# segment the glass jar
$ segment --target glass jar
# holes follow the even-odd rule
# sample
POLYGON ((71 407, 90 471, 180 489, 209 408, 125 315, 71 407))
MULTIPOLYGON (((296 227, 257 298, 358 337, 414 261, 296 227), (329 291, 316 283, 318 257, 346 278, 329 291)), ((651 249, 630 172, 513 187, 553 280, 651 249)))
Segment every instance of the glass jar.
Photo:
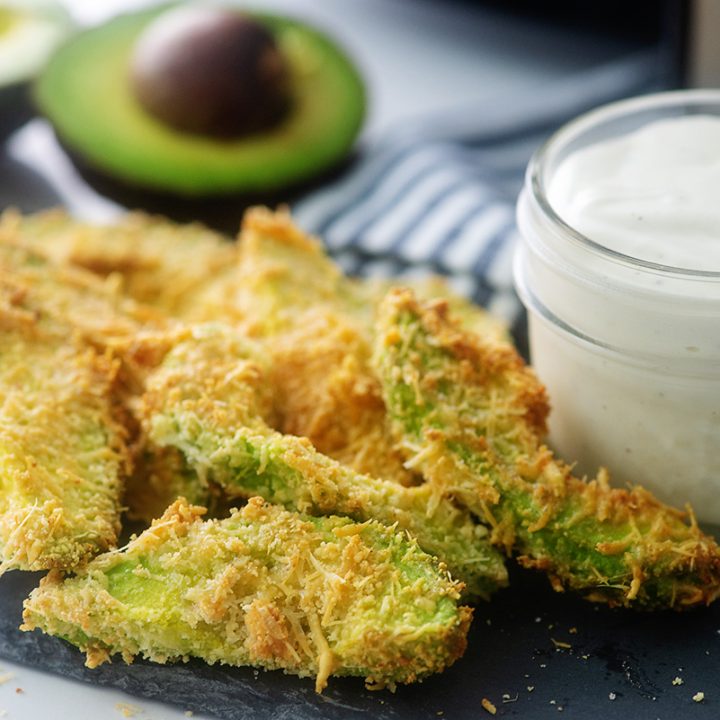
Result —
MULTIPOLYGON (((639 484, 654 492, 661 500, 682 507, 689 501, 701 521, 720 523, 720 271, 674 267, 627 255, 607 247, 569 225, 548 200, 548 186, 560 163, 574 152, 597 143, 622 136, 656 120, 696 114, 720 116, 720 91, 681 91, 647 96, 615 103, 589 113, 565 125, 538 150, 530 162, 518 204, 518 223, 522 239, 515 254, 515 286, 528 312, 531 361, 542 381, 546 384, 553 409, 550 418, 550 443, 564 460, 577 463, 577 473, 594 475, 600 465, 608 468, 616 485, 639 484)), ((708 148, 708 153, 720 154, 720 148, 708 148)), ((716 240, 720 246, 720 223, 716 240)))

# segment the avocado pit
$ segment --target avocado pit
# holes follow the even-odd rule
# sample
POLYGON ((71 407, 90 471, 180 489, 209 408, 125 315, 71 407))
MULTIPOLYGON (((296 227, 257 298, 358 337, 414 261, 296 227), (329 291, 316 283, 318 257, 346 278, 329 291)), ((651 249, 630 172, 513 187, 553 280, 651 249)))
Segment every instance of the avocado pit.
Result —
POLYGON ((132 57, 130 75, 132 90, 146 112, 172 128, 183 132, 220 138, 234 138, 270 129, 282 120, 292 105, 288 63, 279 49, 272 33, 261 23, 239 12, 215 7, 179 7, 163 13, 148 25, 137 40, 132 57))

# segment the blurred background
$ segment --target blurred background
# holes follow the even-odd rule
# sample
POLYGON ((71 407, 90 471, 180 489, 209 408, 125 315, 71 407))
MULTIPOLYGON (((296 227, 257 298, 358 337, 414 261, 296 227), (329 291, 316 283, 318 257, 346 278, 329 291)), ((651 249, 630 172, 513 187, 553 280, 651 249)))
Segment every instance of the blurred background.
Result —
MULTIPOLYGON (((456 289, 507 319, 522 347, 524 340, 524 317, 511 284, 511 263, 515 234, 514 207, 528 159, 539 144, 567 120, 598 105, 632 95, 687 86, 710 86, 720 81, 720 3, 714 0, 607 0, 603 2, 560 0, 258 0, 246 3, 237 0, 231 4, 292 16, 319 28, 348 52, 363 78, 367 96, 366 116, 351 155, 333 171, 268 197, 226 197, 202 203, 186 197, 158 197, 142 189, 118 189, 81 172, 60 147, 48 121, 27 114, 22 125, 7 136, 0 154, 0 206, 32 211, 61 204, 78 217, 107 222, 127 208, 138 208, 186 221, 196 219, 234 234, 248 202, 289 203, 301 227, 320 235, 346 272, 362 276, 440 273, 450 277, 456 289)), ((79 28, 103 23, 113 16, 154 4, 151 0, 61 0, 79 28)), ((0 104, 0 127, 16 115, 17 96, 5 91, 0 104)))
MULTIPOLYGON (((720 4, 712 0, 607 0, 601 3, 561 0, 277 0, 256 0, 248 5, 300 17, 323 28, 351 52, 366 79, 370 102, 361 144, 407 122, 426 121, 461 114, 470 130, 474 119, 482 129, 482 114, 502 108, 508 116, 527 114, 527 98, 551 92, 560 81, 615 61, 627 62, 627 75, 643 67, 646 89, 712 84, 720 79, 720 45, 715 40, 720 29, 720 4)), ((117 208, 100 200, 66 167, 46 128, 37 122, 9 139, 0 180, 0 203, 30 210, 58 201, 85 216, 109 217, 117 208), (51 187, 44 187, 18 169, 12 175, 9 161, 13 159, 37 172, 51 187)), ((62 0, 79 25, 100 23, 117 13, 153 4, 147 0, 62 0)), ((620 67, 616 94, 627 94, 620 67)), ((566 108, 558 106, 558 124, 565 119, 566 108)), ((607 90, 598 89, 599 101, 606 100, 607 90)), ((4 102, 0 114, 10 112, 4 102)))
MULTIPOLYGON (((450 276, 458 289, 507 318, 521 336, 522 314, 509 278, 514 235, 514 205, 529 156, 548 135, 573 116, 614 99, 653 91, 720 82, 720 4, 715 0, 606 0, 602 2, 558 0, 260 0, 247 3, 237 0, 233 4, 295 17, 325 31, 355 61, 366 87, 368 109, 352 155, 333 172, 267 197, 231 197, 204 203, 181 197, 157 197, 143 190, 124 192, 80 172, 59 145, 49 123, 27 113, 21 126, 7 135, 0 156, 0 206, 30 211, 61 204, 78 217, 107 222, 126 208, 139 208, 184 220, 198 219, 233 234, 247 202, 289 202, 301 226, 322 236, 345 270, 358 275, 438 272, 450 276)), ((154 4, 151 0, 61 0, 78 28, 103 23, 113 16, 154 4)), ((0 95, 0 127, 17 118, 17 87, 0 95)), ((17 7, 31 6, 39 0, 14 0, 17 7)), ((7 51, 0 62, 9 63, 7 51)))

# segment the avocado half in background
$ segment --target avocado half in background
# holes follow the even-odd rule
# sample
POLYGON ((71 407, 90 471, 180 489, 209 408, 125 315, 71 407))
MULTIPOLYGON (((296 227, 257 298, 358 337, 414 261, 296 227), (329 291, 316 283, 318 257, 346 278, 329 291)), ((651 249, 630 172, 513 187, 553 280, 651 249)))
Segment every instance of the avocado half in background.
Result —
MULTIPOLYGON (((211 6, 209 10, 235 16, 220 22, 203 16, 209 6, 183 3, 120 16, 104 24, 79 33, 54 54, 35 84, 35 100, 40 110, 49 120, 62 144, 79 165, 97 177, 118 181, 121 185, 181 200, 236 196, 267 197, 310 180, 339 163, 347 155, 361 127, 365 108, 365 92, 359 73, 346 55, 324 34, 295 20, 223 6, 211 6), (230 51, 253 56, 262 77, 249 78, 249 87, 262 95, 267 72, 279 85, 276 92, 265 93, 259 103, 270 106, 257 115, 246 97, 229 102, 227 123, 204 119, 202 111, 219 99, 208 96, 203 101, 203 80, 194 75, 193 63, 199 66, 209 51, 232 44, 237 35, 250 46, 230 51), (197 11, 200 29, 189 27, 188 16, 197 11), (267 58, 267 34, 275 48, 267 58), (176 56, 166 63, 162 53, 166 51, 176 56), (164 85, 163 71, 171 81, 164 85), (283 64, 278 71, 277 53, 283 64), (190 71, 189 81, 181 78, 190 71), (182 107, 173 107, 174 98, 182 107)), ((216 55, 210 62, 221 64, 209 69, 212 82, 231 72, 216 55)))
POLYGON ((67 12, 59 3, 48 0, 0 0, 0 140, 32 117, 34 112, 29 92, 29 84, 42 68, 53 51, 73 31, 73 24, 67 12))

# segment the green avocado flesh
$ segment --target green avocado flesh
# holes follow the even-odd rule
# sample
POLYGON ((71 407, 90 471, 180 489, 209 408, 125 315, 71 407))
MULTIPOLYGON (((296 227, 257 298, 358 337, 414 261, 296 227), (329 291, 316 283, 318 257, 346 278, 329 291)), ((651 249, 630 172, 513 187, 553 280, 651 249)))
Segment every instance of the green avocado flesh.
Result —
POLYGON ((130 81, 130 63, 136 40, 143 29, 165 9, 125 15, 76 36, 56 53, 36 83, 35 96, 39 108, 51 122, 64 145, 90 167, 123 182, 162 192, 190 196, 273 191, 306 179, 333 165, 347 153, 359 130, 364 115, 365 97, 362 81, 350 60, 324 35, 295 21, 274 16, 251 14, 274 33, 279 49, 289 59, 293 104, 285 119, 267 131, 231 140, 224 140, 178 132, 146 113, 134 96, 130 81))

